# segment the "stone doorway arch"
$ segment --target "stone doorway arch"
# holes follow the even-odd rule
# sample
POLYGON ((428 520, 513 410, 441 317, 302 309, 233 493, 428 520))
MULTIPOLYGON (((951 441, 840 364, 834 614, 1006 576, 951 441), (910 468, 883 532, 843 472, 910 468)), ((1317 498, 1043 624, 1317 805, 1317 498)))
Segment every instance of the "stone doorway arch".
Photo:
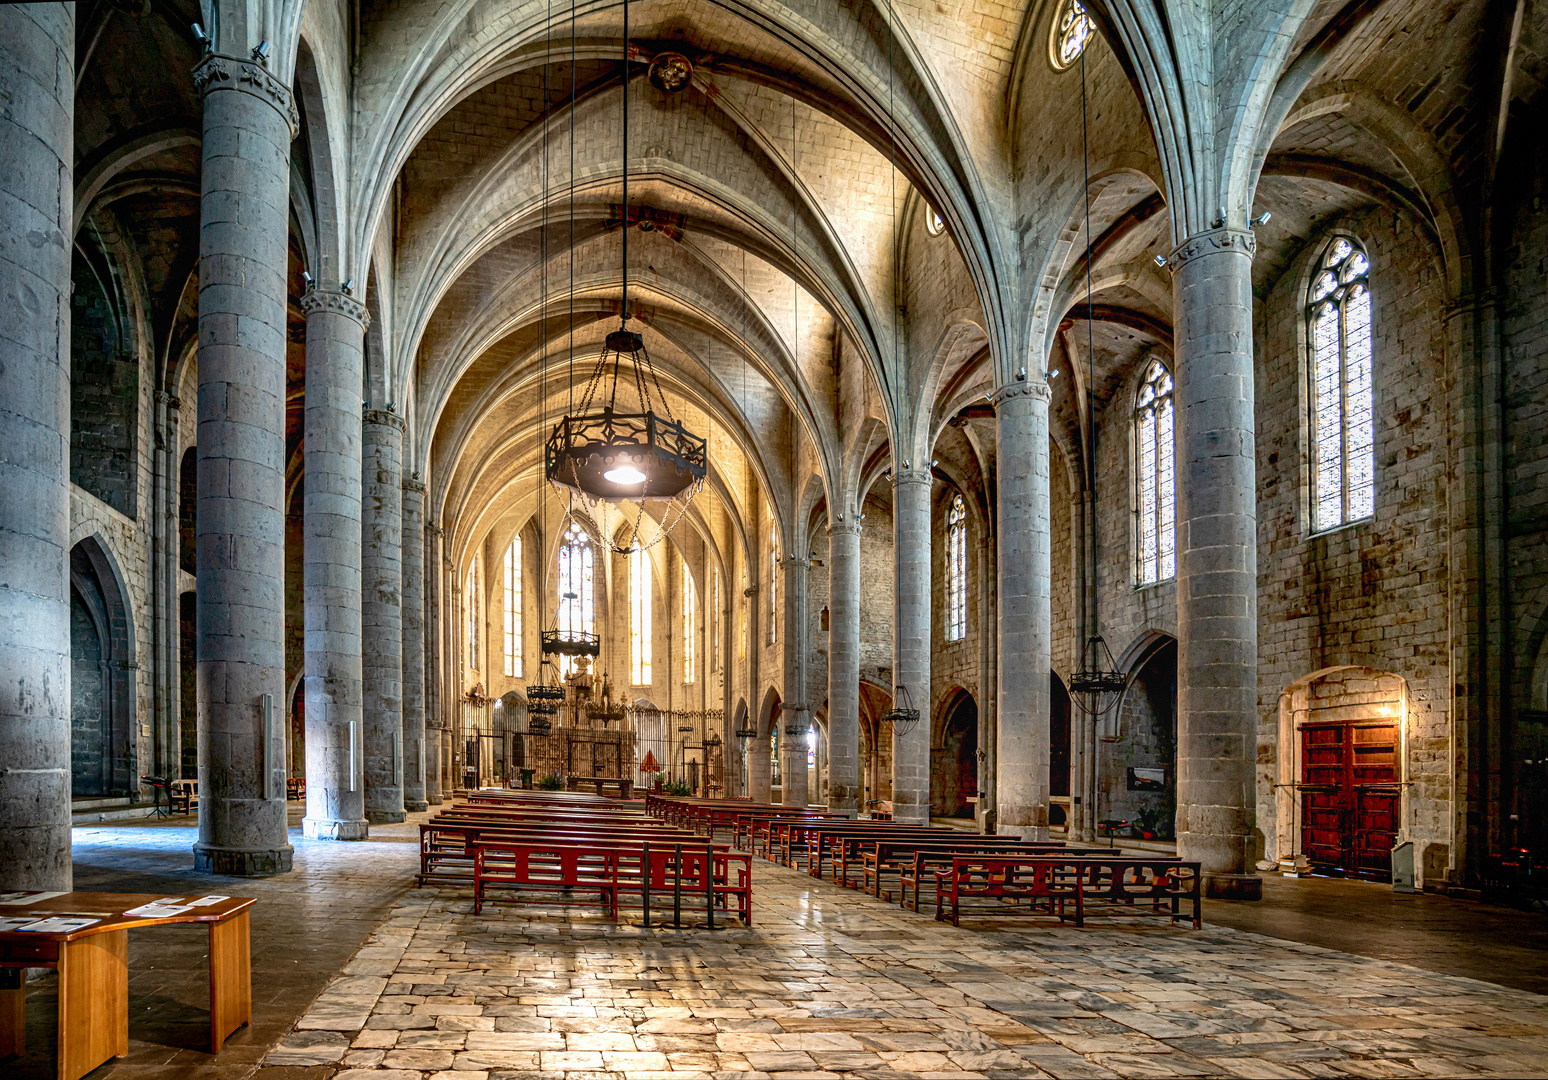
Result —
POLYGON ((95 534, 80 541, 70 551, 71 606, 71 786, 73 798, 105 798, 131 796, 138 791, 134 734, 135 714, 135 656, 132 618, 119 571, 106 546, 95 534))

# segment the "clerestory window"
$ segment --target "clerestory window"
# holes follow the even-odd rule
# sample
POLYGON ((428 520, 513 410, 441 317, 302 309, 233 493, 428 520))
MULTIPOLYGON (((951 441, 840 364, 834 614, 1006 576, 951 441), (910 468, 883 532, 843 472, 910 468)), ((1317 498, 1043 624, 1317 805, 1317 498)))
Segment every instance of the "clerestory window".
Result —
POLYGON ((649 555, 645 550, 635 546, 629 553, 631 609, 631 664, 633 684, 643 686, 652 684, 652 628, 651 621, 652 585, 649 555))
POLYGON ((1134 420, 1136 495, 1136 576, 1139 586, 1152 585, 1172 578, 1176 575, 1175 526, 1174 410, 1172 375, 1158 358, 1148 366, 1135 399, 1134 420))
POLYGON ((1354 239, 1339 235, 1327 247, 1310 288, 1307 311, 1310 345, 1310 412, 1313 531, 1322 532, 1374 515, 1374 475, 1375 469, 1372 314, 1368 256, 1354 239))
POLYGON ((522 663, 522 616, 521 543, 520 536, 515 536, 506 551, 504 561, 503 627, 504 631, 504 675, 519 678, 523 676, 522 663))
POLYGON ((1095 24, 1085 7, 1077 0, 1064 0, 1053 22, 1050 46, 1050 59, 1055 70, 1062 71, 1071 67, 1079 59, 1095 33, 1095 24))
MULTIPOLYGON (((592 543, 587 533, 579 524, 573 522, 567 527, 558 553, 560 594, 558 628, 566 640, 583 640, 594 632, 594 607, 593 603, 594 555, 592 543)), ((561 656, 561 675, 568 675, 574 666, 574 657, 561 656)))
POLYGON ((965 636, 966 586, 966 516, 964 502, 960 494, 954 497, 949 509, 947 523, 947 568, 946 641, 961 641, 965 636))

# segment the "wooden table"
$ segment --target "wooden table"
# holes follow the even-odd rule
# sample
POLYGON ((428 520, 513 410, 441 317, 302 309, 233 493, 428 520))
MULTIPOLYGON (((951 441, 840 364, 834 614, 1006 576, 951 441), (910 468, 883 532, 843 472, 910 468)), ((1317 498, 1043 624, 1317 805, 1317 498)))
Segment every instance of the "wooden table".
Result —
POLYGON ((124 915, 125 911, 166 898, 163 894, 131 894, 72 892, 43 900, 0 907, 0 917, 79 915, 97 917, 100 921, 70 933, 0 932, 0 1059, 25 1051, 25 968, 53 968, 59 972, 57 1080, 77 1080, 109 1059, 128 1053, 127 931, 140 927, 195 923, 209 924, 210 1050, 218 1053, 228 1035, 251 1020, 249 910, 256 898, 234 897, 163 919, 124 915))

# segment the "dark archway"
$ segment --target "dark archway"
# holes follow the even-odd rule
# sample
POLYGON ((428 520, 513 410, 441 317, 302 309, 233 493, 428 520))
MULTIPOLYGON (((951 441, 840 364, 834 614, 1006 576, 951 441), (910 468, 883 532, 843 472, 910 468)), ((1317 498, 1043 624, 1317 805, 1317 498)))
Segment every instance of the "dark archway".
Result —
POLYGON ((1071 787, 1071 700, 1064 682, 1056 673, 1050 672, 1050 738, 1049 771, 1050 823, 1056 827, 1066 826, 1069 820, 1071 787))
POLYGON ((972 696, 960 688, 952 694, 944 711, 938 747, 933 747, 931 755, 932 777, 932 815, 956 818, 973 818, 974 804, 968 801, 977 797, 977 756, 979 744, 978 709, 972 696))
POLYGON ((197 779, 198 773, 197 713, 196 593, 190 591, 179 594, 180 741, 181 753, 180 779, 197 779))
POLYGON ((115 566, 95 536, 78 542, 71 552, 71 714, 72 796, 79 798, 124 797, 138 791, 133 735, 135 709, 133 631, 127 603, 115 566))
POLYGON ((1103 774, 1099 782, 1103 799, 1100 816, 1128 820, 1162 840, 1175 836, 1177 743, 1177 644, 1175 638, 1160 636, 1138 662, 1120 707, 1120 740, 1105 747, 1103 774))

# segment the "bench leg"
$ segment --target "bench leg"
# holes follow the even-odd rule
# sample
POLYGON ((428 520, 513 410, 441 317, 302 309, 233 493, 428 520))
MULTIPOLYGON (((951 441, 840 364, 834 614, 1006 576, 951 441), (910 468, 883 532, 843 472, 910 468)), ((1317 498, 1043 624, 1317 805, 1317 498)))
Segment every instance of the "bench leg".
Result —
POLYGON ((25 1054, 25 969, 19 968, 0 969, 0 1059, 25 1054))
POLYGON ((90 936, 60 945, 58 970, 59 974, 57 1080, 77 1080, 107 1060, 128 1054, 127 993, 127 929, 90 936))
POLYGON ((218 1053, 227 1037, 238 1028, 251 1022, 251 977, 249 912, 243 911, 238 916, 209 926, 210 1013, 211 1053, 218 1053))

